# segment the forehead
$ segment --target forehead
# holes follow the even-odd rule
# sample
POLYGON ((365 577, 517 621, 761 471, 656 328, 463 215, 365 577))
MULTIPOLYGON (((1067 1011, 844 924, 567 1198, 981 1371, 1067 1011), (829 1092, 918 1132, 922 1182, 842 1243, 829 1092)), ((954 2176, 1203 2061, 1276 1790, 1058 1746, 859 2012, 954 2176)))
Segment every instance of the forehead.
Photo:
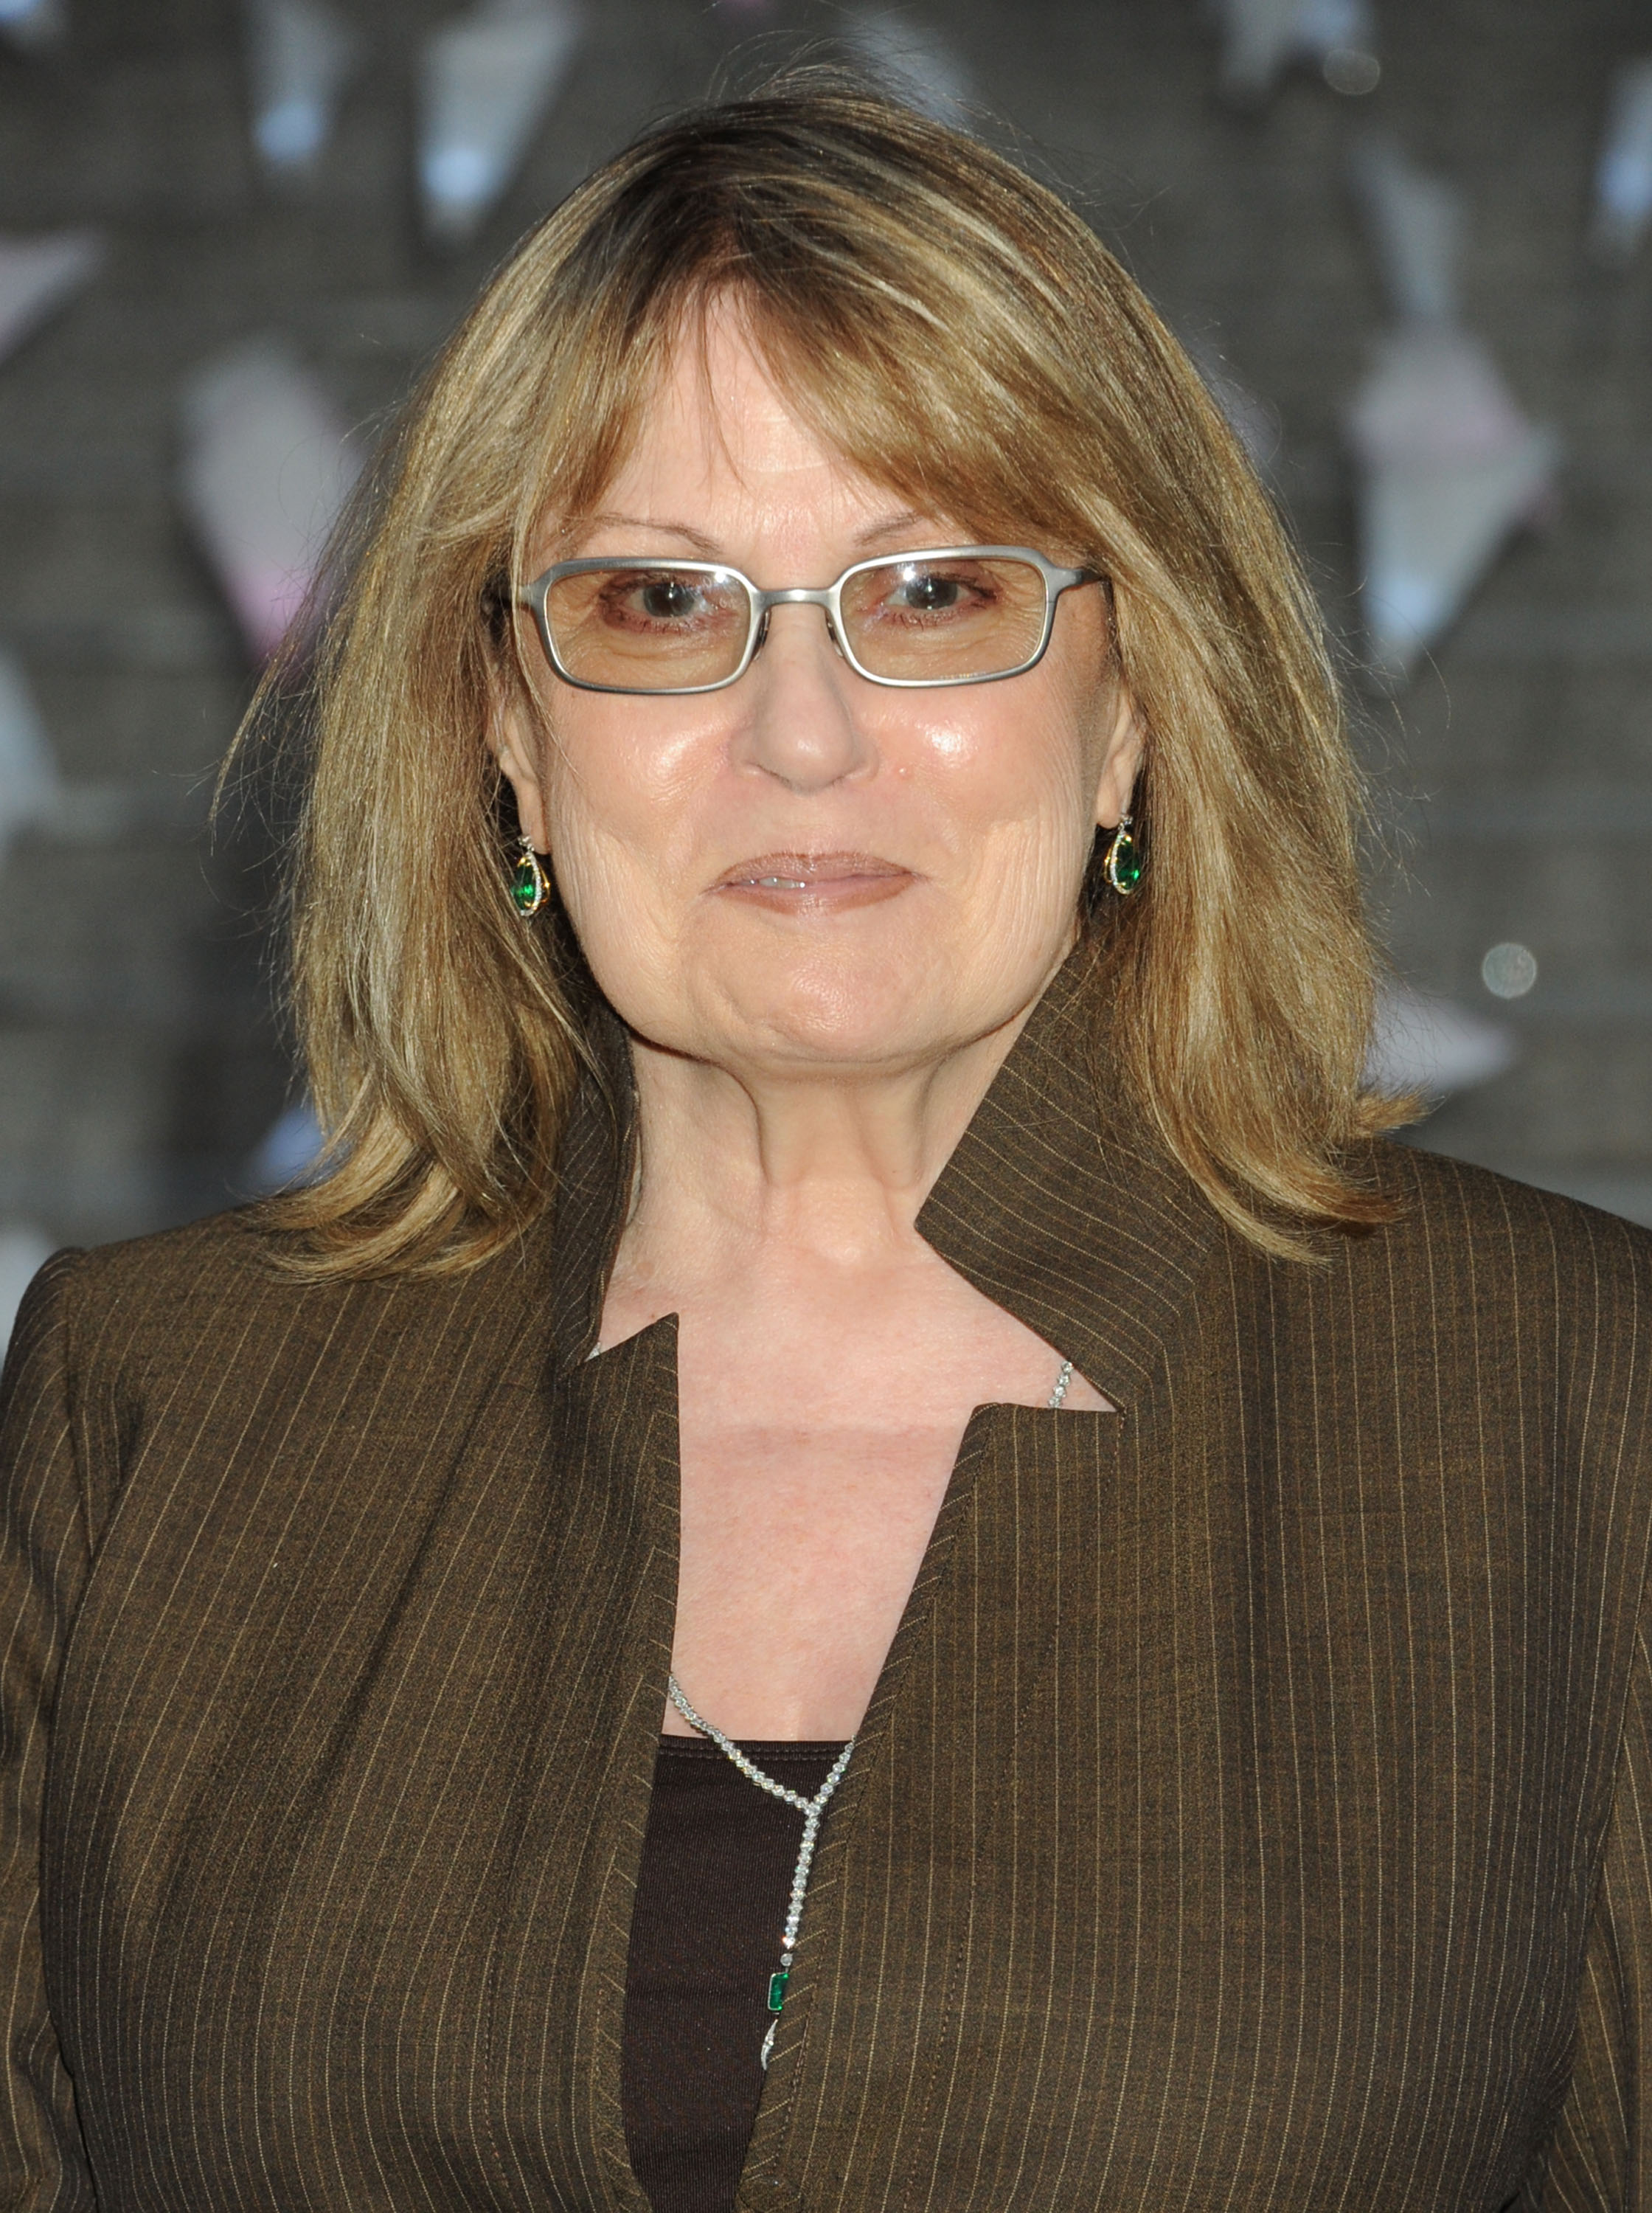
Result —
POLYGON ((604 494, 603 506, 631 514, 671 517, 694 514, 778 517, 803 511, 856 518, 903 505, 897 494, 876 482, 825 438, 786 398, 776 371, 741 315, 715 302, 680 334, 640 410, 625 454, 604 494))

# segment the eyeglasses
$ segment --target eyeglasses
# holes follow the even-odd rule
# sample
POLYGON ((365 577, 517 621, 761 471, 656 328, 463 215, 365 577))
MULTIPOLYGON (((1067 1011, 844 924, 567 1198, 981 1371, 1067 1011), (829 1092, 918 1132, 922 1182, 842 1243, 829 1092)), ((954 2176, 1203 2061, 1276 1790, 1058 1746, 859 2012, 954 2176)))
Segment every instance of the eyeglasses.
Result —
POLYGON ((992 681, 1024 673, 1040 661, 1050 642, 1058 600, 1068 589, 1103 579, 1096 570, 1057 566, 1030 548, 978 546, 913 552, 856 564, 827 587, 761 590, 740 571, 721 564, 637 558, 583 558, 557 564, 515 594, 516 604, 532 610, 547 658, 562 680, 582 689, 619 693, 688 694, 715 691, 737 681, 762 648, 771 608, 788 604, 824 608, 832 641, 852 668, 874 684, 923 688, 992 681))

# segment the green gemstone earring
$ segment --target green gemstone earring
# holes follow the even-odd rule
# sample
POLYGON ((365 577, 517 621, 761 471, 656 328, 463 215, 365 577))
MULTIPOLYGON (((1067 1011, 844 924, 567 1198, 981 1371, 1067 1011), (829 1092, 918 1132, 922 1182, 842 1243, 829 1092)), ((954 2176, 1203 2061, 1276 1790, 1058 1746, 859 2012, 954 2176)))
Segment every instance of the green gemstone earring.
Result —
POLYGON ((530 920, 540 911, 549 896, 549 883, 539 857, 527 834, 519 838, 520 854, 509 882, 509 894, 522 920, 530 920))
POLYGON ((1120 897, 1128 897, 1137 889, 1143 872, 1139 846, 1131 833, 1131 815, 1124 814, 1106 848, 1103 861, 1103 874, 1110 887, 1120 897))

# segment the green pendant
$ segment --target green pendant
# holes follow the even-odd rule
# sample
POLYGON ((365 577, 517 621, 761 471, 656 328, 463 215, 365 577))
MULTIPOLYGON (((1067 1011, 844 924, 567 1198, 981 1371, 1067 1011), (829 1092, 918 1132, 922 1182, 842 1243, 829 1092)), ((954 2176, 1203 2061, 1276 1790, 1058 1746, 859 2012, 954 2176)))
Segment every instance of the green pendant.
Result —
POLYGON ((527 916, 533 916, 544 902, 547 888, 544 873, 535 856, 526 852, 515 869, 509 886, 510 896, 519 911, 527 916))
POLYGON ((786 1986, 789 1981, 789 1969, 782 1969, 771 1976, 768 1987, 767 2007, 771 2014, 779 2015, 783 2008, 786 1986))
POLYGON ((1110 843, 1105 857, 1105 873, 1110 887, 1120 896, 1128 896, 1137 888, 1143 875, 1143 864, 1138 847, 1127 828, 1120 825, 1110 843))

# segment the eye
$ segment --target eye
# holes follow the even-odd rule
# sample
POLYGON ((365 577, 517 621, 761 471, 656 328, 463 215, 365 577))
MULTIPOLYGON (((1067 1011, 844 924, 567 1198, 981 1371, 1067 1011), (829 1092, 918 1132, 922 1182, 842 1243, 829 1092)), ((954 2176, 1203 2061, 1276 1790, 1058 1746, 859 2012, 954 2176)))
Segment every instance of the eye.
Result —
POLYGON ((919 613, 943 613, 957 608, 965 594, 960 581, 930 570, 905 572, 890 596, 891 603, 919 613))
POLYGON ((743 606, 743 589, 735 581, 719 574, 684 573, 669 568, 643 569, 625 567, 602 573, 594 604, 606 629, 663 637, 737 621, 743 606))
POLYGON ((704 594, 681 578, 666 576, 650 579, 637 585, 637 594, 641 611, 650 619, 671 621, 689 618, 698 611, 704 594))
POLYGON ((949 628, 990 613, 997 604, 1000 595, 991 572, 979 563, 940 567, 899 562, 875 573, 875 584, 867 600, 867 613, 888 622, 929 627, 943 625, 949 628))

